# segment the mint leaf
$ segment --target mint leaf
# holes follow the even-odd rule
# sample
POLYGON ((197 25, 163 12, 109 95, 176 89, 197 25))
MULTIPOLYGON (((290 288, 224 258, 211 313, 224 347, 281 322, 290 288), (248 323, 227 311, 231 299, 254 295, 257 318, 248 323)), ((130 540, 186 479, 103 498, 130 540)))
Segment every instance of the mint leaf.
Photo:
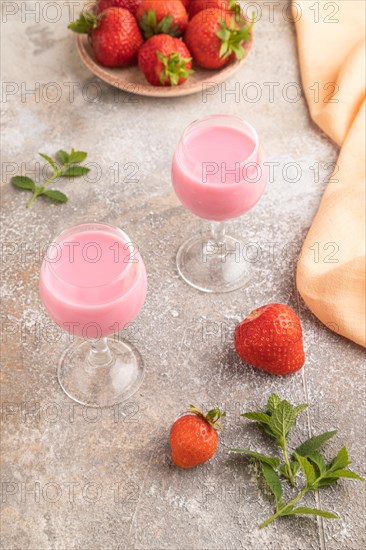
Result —
POLYGON ((282 487, 281 482, 279 477, 275 471, 271 466, 266 463, 262 462, 262 469, 265 480, 272 492, 275 497, 277 505, 282 503, 282 487))
POLYGON ((266 414, 259 412, 247 412, 249 413, 244 413, 240 415, 251 420, 258 421, 265 424, 269 424, 270 422, 270 416, 266 414))
POLYGON ((269 396, 267 404, 267 409, 270 414, 274 414, 273 413, 277 406, 281 403, 281 399, 277 394, 273 393, 269 396))
POLYGON ((327 475, 333 478, 333 477, 340 478, 347 478, 356 479, 361 481, 365 481, 363 477, 350 470, 340 469, 330 473, 328 471, 327 475))
POLYGON ((314 515, 319 516, 331 519, 335 519, 339 517, 335 514, 322 510, 313 508, 303 507, 299 507, 287 512, 286 512, 281 515, 299 515, 297 514, 314 515))
POLYGON ((330 485, 337 482, 338 478, 329 478, 327 477, 322 479, 316 482, 318 483, 316 484, 318 488, 330 485))
POLYGON ((79 177, 84 175, 88 173, 90 170, 89 168, 82 166, 71 166, 68 168, 60 174, 60 176, 65 177, 79 177))
POLYGON ((298 459, 299 464, 305 475, 307 481, 307 485, 310 486, 315 480, 316 479, 314 467, 312 465, 307 459, 307 458, 303 457, 300 455, 296 455, 297 461, 298 459))
POLYGON ((45 154, 41 153, 38 154, 43 158, 50 164, 54 171, 55 172, 57 171, 57 167, 53 159, 49 156, 45 154))
POLYGON ((327 474, 338 469, 342 469, 346 467, 347 465, 351 463, 348 458, 348 452, 346 447, 344 445, 330 464, 328 468, 327 474))
POLYGON ((269 422, 269 426, 273 433, 280 439, 284 441, 289 431, 295 422, 295 416, 294 409, 291 404, 287 401, 283 399, 274 410, 269 422))
POLYGON ((334 436, 337 434, 337 429, 333 431, 325 432, 321 434, 312 437, 307 440, 297 447, 295 451, 298 454, 302 456, 307 456, 318 450, 321 446, 334 436))
POLYGON ((307 403, 303 403, 296 406, 294 408, 295 415, 299 414, 300 413, 308 408, 308 404, 307 403))
POLYGON ((283 464, 281 467, 280 471, 284 477, 285 477, 291 481, 297 474, 300 467, 299 463, 296 461, 292 461, 290 464, 290 472, 287 464, 283 464))
POLYGON ((16 176, 11 179, 12 184, 17 187, 19 188, 33 191, 35 189, 35 185, 34 181, 30 178, 25 176, 16 176))
POLYGON ((52 199, 58 201, 56 202, 66 203, 68 200, 67 196, 63 193, 57 190, 45 190, 40 193, 40 195, 44 195, 52 199))
POLYGON ((263 454, 248 450, 239 448, 231 448, 230 451, 244 454, 250 457, 258 460, 263 463, 265 463, 273 467, 273 468, 277 468, 280 464, 280 459, 277 457, 273 457, 267 456, 263 454))
POLYGON ((320 477, 324 475, 326 471, 326 463, 324 458, 318 451, 314 451, 313 453, 307 455, 307 458, 317 466, 319 473, 320 477))
POLYGON ((87 154, 86 152, 78 151, 74 151, 74 149, 72 149, 72 151, 69 157, 69 161, 68 162, 72 164, 76 164, 82 162, 87 158, 87 154))
POLYGON ((59 150, 56 154, 59 159, 62 163, 62 164, 66 164, 70 161, 69 160, 70 155, 66 152, 62 150, 59 150))

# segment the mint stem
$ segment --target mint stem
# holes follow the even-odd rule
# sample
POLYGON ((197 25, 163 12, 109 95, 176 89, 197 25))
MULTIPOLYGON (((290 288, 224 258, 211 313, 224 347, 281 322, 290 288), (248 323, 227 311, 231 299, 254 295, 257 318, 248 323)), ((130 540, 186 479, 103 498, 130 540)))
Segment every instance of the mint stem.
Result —
POLYGON ((289 480, 292 486, 293 484, 294 486, 294 478, 291 467, 289 457, 287 451, 287 447, 286 438, 284 441, 283 450, 284 456, 288 471, 289 476, 289 480))
POLYGON ((70 164, 71 163, 66 163, 61 166, 60 166, 58 170, 54 171, 54 172, 50 178, 40 187, 35 190, 34 193, 26 205, 26 208, 29 208, 37 197, 38 196, 43 193, 43 192, 49 184, 60 176, 66 167, 67 168, 70 164))
POLYGON ((283 507, 279 510, 276 513, 259 525, 260 530, 261 529, 265 527, 279 517, 284 516, 286 515, 286 511, 287 513, 291 507, 307 493, 309 489, 306 486, 298 495, 291 500, 283 507))

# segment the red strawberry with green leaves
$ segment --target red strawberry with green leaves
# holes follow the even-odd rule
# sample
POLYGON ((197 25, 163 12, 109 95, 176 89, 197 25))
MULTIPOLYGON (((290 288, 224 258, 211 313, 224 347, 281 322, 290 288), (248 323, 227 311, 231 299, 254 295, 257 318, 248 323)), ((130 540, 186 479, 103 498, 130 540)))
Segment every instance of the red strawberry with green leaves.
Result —
POLYGON ((208 9, 198 13, 189 21, 185 35, 185 41, 192 54, 194 61, 202 67, 209 69, 217 69, 224 66, 233 58, 239 59, 243 58, 245 51, 245 42, 250 40, 253 26, 254 20, 249 24, 230 13, 217 9, 208 9))
POLYGON ((174 37, 181 36, 187 26, 188 20, 188 16, 181 0, 142 0, 136 12, 136 17, 143 34, 147 39, 156 34, 169 34, 174 37))
POLYGON ((218 435, 216 429, 217 425, 222 431, 222 426, 218 421, 220 417, 224 417, 226 413, 221 413, 220 409, 216 408, 209 411, 206 415, 191 404, 188 413, 176 420, 173 425, 170 432, 170 443, 172 455, 172 459, 175 465, 184 469, 192 468, 209 460, 215 454, 218 444, 218 435))
POLYGON ((121 8, 126 9, 135 15, 137 9, 142 0, 99 0, 97 4, 96 9, 98 14, 108 8, 113 7, 117 7, 121 8))
POLYGON ((304 365, 305 357, 303 348, 302 331, 300 320, 294 311, 287 305, 274 303, 257 308, 236 327, 234 339, 237 353, 246 362, 269 373, 279 375, 287 375, 298 371, 304 365))
POLYGON ((240 13, 240 6, 237 2, 237 0, 191 0, 189 8, 189 19, 193 18, 197 13, 206 9, 219 9, 222 13, 226 11, 232 11, 236 13, 240 13))
POLYGON ((78 33, 86 33, 89 35, 91 44, 96 60, 102 65, 109 67, 122 67, 130 65, 136 62, 138 50, 144 41, 135 18, 128 10, 120 8, 108 8, 99 15, 94 14, 93 12, 81 13, 79 20, 69 24, 68 28, 78 33))
POLYGON ((161 34, 150 37, 143 45, 138 52, 138 61, 139 67, 144 74, 149 83, 156 86, 173 86, 181 84, 186 80, 192 72, 192 59, 189 51, 183 41, 165 34, 161 34))

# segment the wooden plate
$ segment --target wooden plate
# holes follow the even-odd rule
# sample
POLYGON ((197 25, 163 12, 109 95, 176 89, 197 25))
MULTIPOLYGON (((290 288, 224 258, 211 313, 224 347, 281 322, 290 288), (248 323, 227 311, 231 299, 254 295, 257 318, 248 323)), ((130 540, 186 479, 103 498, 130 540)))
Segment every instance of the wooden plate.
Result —
POLYGON ((222 82, 235 73, 245 61, 253 45, 253 39, 245 43, 245 56, 239 61, 232 61, 220 70, 209 70, 203 69, 197 66, 193 67, 195 71, 184 84, 172 87, 163 87, 153 86, 147 83, 143 74, 136 65, 131 67, 123 68, 110 68, 104 67, 97 63, 94 57, 93 52, 86 35, 76 35, 76 40, 78 51, 83 62, 89 69, 93 73, 102 80, 118 88, 127 92, 145 96, 156 97, 174 97, 187 95, 200 92, 222 82))

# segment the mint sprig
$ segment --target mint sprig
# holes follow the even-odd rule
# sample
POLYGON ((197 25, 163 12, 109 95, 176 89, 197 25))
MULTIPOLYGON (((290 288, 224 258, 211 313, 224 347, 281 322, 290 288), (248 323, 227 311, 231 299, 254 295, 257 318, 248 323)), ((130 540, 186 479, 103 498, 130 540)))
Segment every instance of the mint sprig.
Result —
POLYGON ((75 151, 73 148, 70 153, 61 150, 56 153, 57 162, 49 156, 43 153, 38 153, 42 158, 47 161, 52 170, 52 174, 41 186, 37 185, 31 178, 24 176, 14 176, 11 181, 13 185, 21 189, 32 191, 32 196, 25 206, 29 208, 37 197, 41 196, 45 196, 54 201, 61 203, 65 203, 69 200, 65 194, 58 190, 52 189, 47 189, 50 183, 60 177, 79 177, 88 173, 90 169, 84 166, 78 166, 87 158, 87 153, 82 151, 75 151))
POLYGON ((237 448, 230 449, 231 452, 241 453, 260 462, 264 479, 275 499, 276 507, 275 513, 258 527, 263 528, 279 517, 295 515, 314 515, 326 518, 337 518, 337 514, 319 509, 306 507, 295 507, 296 503, 303 498, 306 493, 337 482, 340 478, 361 480, 365 479, 346 467, 351 464, 346 447, 342 448, 332 460, 328 462, 319 450, 329 439, 336 435, 337 431, 329 431, 309 438, 296 448, 291 454, 288 450, 288 436, 291 428, 295 426, 297 416, 309 406, 305 403, 294 406, 274 393, 269 396, 265 412, 255 411, 244 413, 240 415, 257 422, 266 434, 276 439, 276 443, 283 451, 284 463, 279 457, 271 456, 245 449, 237 448), (294 486, 296 477, 299 471, 302 471, 305 477, 305 485, 296 496, 286 503, 282 502, 283 488, 281 478, 285 478, 294 486))

